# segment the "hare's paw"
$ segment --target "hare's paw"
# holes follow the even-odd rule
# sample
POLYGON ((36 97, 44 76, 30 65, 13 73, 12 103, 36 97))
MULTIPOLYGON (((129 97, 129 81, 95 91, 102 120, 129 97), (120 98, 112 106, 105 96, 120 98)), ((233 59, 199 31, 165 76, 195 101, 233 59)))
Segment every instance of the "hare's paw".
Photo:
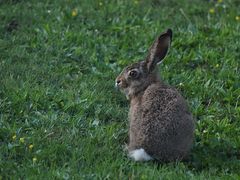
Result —
POLYGON ((141 148, 139 149, 133 150, 129 152, 129 157, 130 157, 136 161, 148 161, 153 160, 153 158, 147 154, 143 148, 141 148))

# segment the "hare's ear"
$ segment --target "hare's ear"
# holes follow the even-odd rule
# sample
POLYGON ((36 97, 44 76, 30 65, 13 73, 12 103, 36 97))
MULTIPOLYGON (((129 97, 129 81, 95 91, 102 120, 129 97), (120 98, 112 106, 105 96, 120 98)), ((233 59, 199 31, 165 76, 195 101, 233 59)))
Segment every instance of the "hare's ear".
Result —
POLYGON ((172 30, 170 29, 168 29, 167 32, 166 32, 162 34, 158 37, 150 48, 149 51, 149 53, 146 60, 147 66, 149 72, 153 71, 156 65, 162 61, 166 55, 170 46, 171 41, 172 37, 172 30))

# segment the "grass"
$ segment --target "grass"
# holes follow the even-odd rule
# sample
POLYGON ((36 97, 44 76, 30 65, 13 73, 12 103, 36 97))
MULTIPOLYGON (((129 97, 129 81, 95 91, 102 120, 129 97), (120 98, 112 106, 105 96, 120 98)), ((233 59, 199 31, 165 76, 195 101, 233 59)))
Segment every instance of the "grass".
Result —
POLYGON ((0 179, 140 179, 240 179, 240 83, 239 76, 240 28, 239 11, 240 3, 236 0, 211 1, 203 0, 186 1, 162 0, 135 1, 55 0, 30 1, 18 0, 0 0, 0 154, 0 179), (123 151, 123 146, 127 141, 128 122, 127 115, 129 106, 125 97, 114 89, 114 80, 123 67, 146 56, 147 49, 156 36, 168 28, 172 28, 174 33, 172 47, 170 53, 159 69, 164 80, 177 88, 187 100, 197 122, 195 134, 196 138, 189 162, 180 162, 165 164, 132 162, 123 151))

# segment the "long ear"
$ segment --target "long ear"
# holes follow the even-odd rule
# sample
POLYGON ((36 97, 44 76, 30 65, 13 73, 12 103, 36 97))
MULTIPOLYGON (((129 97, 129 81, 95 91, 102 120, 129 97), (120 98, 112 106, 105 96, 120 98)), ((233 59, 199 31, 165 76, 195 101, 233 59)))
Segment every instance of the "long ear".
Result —
POLYGON ((169 29, 164 33, 163 33, 158 37, 150 48, 149 51, 149 53, 146 60, 147 66, 149 72, 154 70, 155 66, 163 60, 167 53, 170 46, 171 41, 172 37, 172 31, 173 30, 169 29))

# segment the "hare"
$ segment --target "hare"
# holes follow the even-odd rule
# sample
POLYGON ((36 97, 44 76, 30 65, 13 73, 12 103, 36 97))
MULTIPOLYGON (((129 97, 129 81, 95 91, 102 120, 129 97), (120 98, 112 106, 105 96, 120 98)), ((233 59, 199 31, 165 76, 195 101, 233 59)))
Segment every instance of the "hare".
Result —
POLYGON ((172 39, 172 30, 169 28, 166 32, 161 34, 153 43, 145 60, 133 64, 125 68, 116 79, 115 84, 126 96, 130 103, 130 107, 129 116, 130 120, 129 141, 127 148, 130 157, 136 161, 144 161, 155 160, 163 162, 170 162, 185 159, 189 153, 193 142, 194 134, 194 120, 183 97, 178 93, 176 89, 164 83, 159 77, 156 66, 163 60, 167 53, 172 39))

